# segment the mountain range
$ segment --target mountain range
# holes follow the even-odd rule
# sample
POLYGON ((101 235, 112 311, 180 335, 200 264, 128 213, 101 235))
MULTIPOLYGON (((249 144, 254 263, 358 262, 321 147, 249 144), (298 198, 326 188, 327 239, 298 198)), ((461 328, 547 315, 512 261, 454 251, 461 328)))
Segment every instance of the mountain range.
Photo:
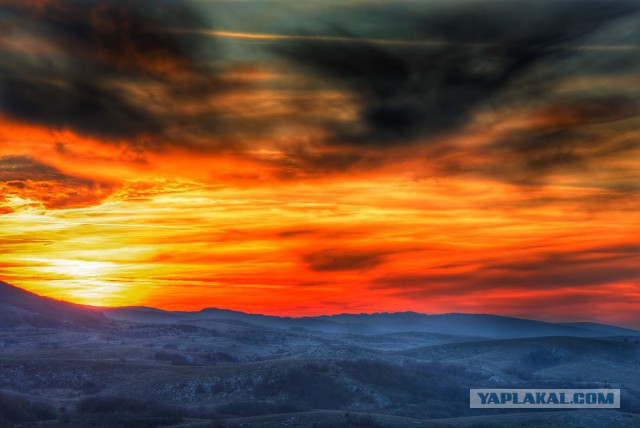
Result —
POLYGON ((196 325, 205 322, 252 325, 267 328, 363 335, 408 332, 415 332, 498 339, 524 338, 549 336, 602 337, 626 335, 640 335, 640 331, 611 325, 589 322, 567 323, 556 323, 487 314, 475 314, 453 313, 430 315, 412 312, 345 314, 304 317, 287 317, 253 314, 224 309, 210 308, 192 312, 170 311, 147 307, 129 307, 107 308, 84 306, 40 296, 0 281, 0 327, 17 327, 21 326, 42 327, 99 328, 109 324, 109 320, 156 324, 196 325))

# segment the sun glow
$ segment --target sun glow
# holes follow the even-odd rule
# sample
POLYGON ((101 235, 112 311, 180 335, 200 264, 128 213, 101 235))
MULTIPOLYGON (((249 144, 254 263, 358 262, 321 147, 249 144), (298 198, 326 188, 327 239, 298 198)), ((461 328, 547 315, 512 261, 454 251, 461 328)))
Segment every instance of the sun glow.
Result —
POLYGON ((30 261, 44 263, 40 270, 51 275, 80 279, 99 279, 115 269, 113 263, 93 261, 56 259, 30 259, 30 261))
MULTIPOLYGON (((543 284, 550 288, 538 298, 546 302, 559 301, 552 309, 560 311, 568 304, 557 297, 575 292, 571 286, 583 277, 562 267, 564 254, 577 254, 564 262, 601 276, 600 271, 627 273, 625 258, 607 258, 608 251, 625 251, 625 243, 633 233, 633 222, 623 214, 601 209, 588 214, 588 223, 576 208, 592 190, 572 190, 574 199, 567 199, 568 189, 547 187, 538 196, 558 200, 555 205, 534 207, 519 202, 520 195, 506 185, 477 181, 471 186, 463 181, 434 182, 382 176, 360 180, 336 180, 324 186, 297 183, 248 188, 240 186, 213 187, 157 181, 131 183, 97 206, 33 212, 29 207, 16 207, 14 212, 0 217, 0 267, 4 280, 44 295, 84 304, 103 306, 148 305, 167 309, 190 310, 211 306, 277 314, 308 315, 333 312, 390 310, 443 311, 503 311, 504 301, 511 302, 511 314, 529 314, 532 291, 526 288, 543 284), (555 271, 535 283, 525 274, 537 266, 551 266, 555 271), (451 297, 465 291, 469 298, 451 297), (569 289, 561 283, 549 281, 568 281, 569 289)), ((596 289, 586 288, 580 292, 583 300, 606 292, 607 287, 626 282, 612 282, 596 289)), ((635 303, 640 297, 636 291, 629 291, 626 298, 635 303)), ((594 312, 594 316, 606 320, 611 311, 594 312)))
POLYGON ((119 267, 116 263, 75 259, 33 258, 22 258, 22 262, 29 264, 34 274, 38 274, 49 279, 40 287, 34 287, 33 290, 53 297, 72 301, 77 303, 98 306, 113 306, 126 299, 122 292, 126 290, 126 286, 118 277, 119 267))

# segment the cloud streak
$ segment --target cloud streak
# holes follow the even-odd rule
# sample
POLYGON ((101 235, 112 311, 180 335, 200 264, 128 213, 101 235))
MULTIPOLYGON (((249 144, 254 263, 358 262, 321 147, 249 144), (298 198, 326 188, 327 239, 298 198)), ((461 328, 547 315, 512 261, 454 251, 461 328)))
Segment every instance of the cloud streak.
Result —
POLYGON ((463 270, 452 268, 453 272, 441 271, 431 273, 382 277, 374 281, 373 288, 388 288, 403 296, 426 298, 430 296, 453 296, 466 293, 480 293, 491 290, 557 290, 594 287, 606 284, 632 282, 638 279, 638 269, 632 265, 639 259, 637 246, 630 243, 626 245, 585 249, 577 251, 539 253, 521 261, 494 262, 489 261, 476 268, 470 266, 463 270))
POLYGON ((354 271, 362 271, 371 269, 385 262, 385 256, 384 252, 376 251, 360 251, 354 250, 350 251, 346 250, 327 249, 327 250, 311 252, 303 256, 304 261, 312 271, 319 272, 354 271))

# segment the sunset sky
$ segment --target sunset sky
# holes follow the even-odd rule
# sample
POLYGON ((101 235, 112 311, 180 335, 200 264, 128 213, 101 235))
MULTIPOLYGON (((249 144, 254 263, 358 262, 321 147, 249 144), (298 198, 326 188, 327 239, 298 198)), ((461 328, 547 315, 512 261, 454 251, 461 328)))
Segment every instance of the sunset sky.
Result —
POLYGON ((357 312, 395 311, 492 313, 555 321, 600 321, 640 328, 640 160, 640 3, 633 1, 568 1, 197 0, 155 1, 103 0, 0 0, 0 280, 44 295, 84 304, 107 306, 145 305, 178 311, 215 307, 278 315, 311 315, 357 312))

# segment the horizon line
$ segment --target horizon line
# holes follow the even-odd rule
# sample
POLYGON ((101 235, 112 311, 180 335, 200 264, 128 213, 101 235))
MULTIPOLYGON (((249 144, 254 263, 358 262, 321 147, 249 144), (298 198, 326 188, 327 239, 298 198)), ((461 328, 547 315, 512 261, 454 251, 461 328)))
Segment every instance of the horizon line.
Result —
POLYGON ((516 315, 481 312, 437 312, 431 313, 412 311, 384 311, 362 312, 343 312, 331 314, 307 315, 296 316, 294 315, 279 315, 251 312, 235 309, 208 306, 193 310, 172 310, 164 309, 152 306, 136 305, 120 306, 101 306, 77 303, 36 293, 21 287, 6 282, 0 279, 0 285, 4 284, 10 287, 42 298, 89 309, 101 311, 104 310, 127 309, 148 309, 166 313, 187 313, 192 314, 209 310, 214 310, 234 312, 246 315, 280 318, 298 319, 326 317, 333 317, 347 315, 352 315, 409 314, 413 314, 425 316, 456 315, 472 315, 491 316, 537 322, 560 325, 565 324, 577 324, 588 323, 619 328, 635 331, 640 333, 640 326, 631 326, 615 324, 596 320, 564 321, 556 321, 534 318, 528 318, 521 315, 516 315))

